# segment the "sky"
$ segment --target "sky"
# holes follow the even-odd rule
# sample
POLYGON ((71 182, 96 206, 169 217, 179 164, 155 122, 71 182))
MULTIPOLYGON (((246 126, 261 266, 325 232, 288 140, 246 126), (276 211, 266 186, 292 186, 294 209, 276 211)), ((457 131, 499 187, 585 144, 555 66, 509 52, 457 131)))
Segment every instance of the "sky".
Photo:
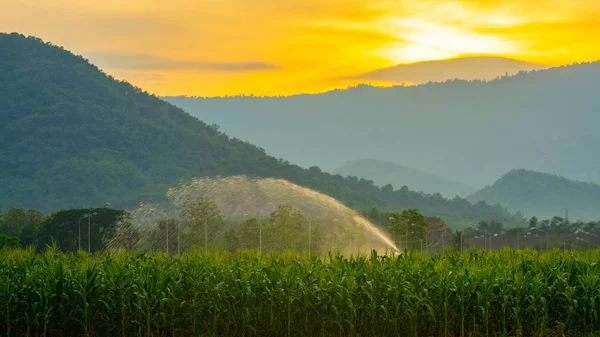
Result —
POLYGON ((464 0, 460 1, 422 0, 173 0, 166 1, 118 0, 0 0, 0 31, 33 35, 82 55, 111 75, 128 81, 154 94, 163 95, 219 96, 243 94, 266 95, 284 95, 321 92, 363 83, 378 85, 390 84, 362 80, 355 75, 400 64, 477 55, 490 55, 507 57, 547 66, 600 60, 600 0, 464 0))

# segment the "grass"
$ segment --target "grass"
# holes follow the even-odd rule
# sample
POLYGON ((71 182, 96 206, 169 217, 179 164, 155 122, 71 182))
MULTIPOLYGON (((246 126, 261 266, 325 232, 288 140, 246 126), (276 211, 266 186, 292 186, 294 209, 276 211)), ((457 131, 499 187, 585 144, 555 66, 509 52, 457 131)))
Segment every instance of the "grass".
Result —
POLYGON ((462 336, 598 336, 600 331, 600 250, 570 253, 561 251, 546 252, 505 250, 492 253, 480 252, 431 256, 412 253, 396 257, 367 256, 347 259, 340 256, 330 256, 324 259, 286 255, 257 257, 254 252, 204 254, 199 250, 171 257, 161 253, 136 253, 116 252, 64 254, 50 248, 39 254, 32 250, 0 250, 0 336, 462 336))

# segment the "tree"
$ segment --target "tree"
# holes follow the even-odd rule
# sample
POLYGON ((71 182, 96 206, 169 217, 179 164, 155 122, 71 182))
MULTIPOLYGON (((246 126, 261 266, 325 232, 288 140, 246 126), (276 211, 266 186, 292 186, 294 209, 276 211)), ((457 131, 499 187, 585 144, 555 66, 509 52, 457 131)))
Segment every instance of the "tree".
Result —
POLYGON ((536 228, 538 223, 538 218, 535 216, 534 216, 529 219, 529 225, 528 223, 529 228, 536 228))
POLYGON ((129 215, 125 216, 119 221, 111 238, 109 238, 107 245, 106 243, 107 248, 116 249, 122 248, 128 251, 133 250, 138 247, 138 244, 140 240, 140 234, 137 228, 136 229, 129 220, 129 215))
POLYGON ((387 184, 387 185, 381 187, 381 191, 386 194, 392 194, 394 190, 392 185, 391 184, 387 184))
POLYGON ((487 235, 498 235, 502 234, 504 226, 503 224, 495 221, 480 221, 477 227, 479 231, 484 233, 487 235))
POLYGON ((8 236, 4 234, 0 233, 0 249, 6 247, 14 248, 19 247, 19 239, 16 237, 8 236))
POLYGON ((270 225, 268 228, 268 239, 269 247, 272 251, 281 252, 289 250, 299 252, 308 249, 308 226, 305 221, 306 220, 303 213, 295 207, 287 205, 280 205, 270 216, 270 225))
POLYGON ((23 228, 28 227, 34 229, 43 221, 43 216, 40 211, 31 209, 27 210, 23 208, 11 208, 4 213, 0 222, 0 233, 3 233, 9 236, 13 236, 18 237, 23 229, 23 228))
POLYGON ((467 244, 464 233, 463 231, 457 230, 451 236, 451 247, 458 251, 462 251, 463 247, 467 244))
POLYGON ((156 250, 160 250, 171 253, 175 253, 178 252, 178 230, 180 230, 180 224, 178 220, 171 218, 166 219, 160 219, 154 227, 151 232, 150 237, 150 243, 151 249, 156 250))
POLYGON ((230 252, 232 253, 236 251, 236 250, 240 248, 240 243, 237 235, 235 230, 232 227, 224 232, 224 237, 225 249, 230 252))
POLYGON ((424 215, 420 213, 418 209, 410 208, 412 209, 403 210, 400 214, 396 213, 392 213, 389 219, 390 223, 389 227, 396 245, 401 248, 419 249, 422 245, 426 245, 427 225, 426 219, 424 215))
POLYGON ((198 197, 200 198, 190 199, 184 202, 182 213, 184 228, 182 235, 185 234, 185 247, 190 247, 197 244, 202 245, 207 252, 208 244, 214 241, 217 236, 223 228, 224 222, 224 217, 215 203, 211 199, 204 197, 198 197))
POLYGON ((126 212, 122 210, 103 208, 93 210, 91 219, 86 217, 92 211, 88 209, 61 210, 51 214, 40 224, 36 234, 38 245, 44 246, 50 244, 54 241, 61 250, 73 252, 77 251, 79 246, 79 239, 81 236, 81 250, 87 250, 89 245, 91 252, 94 252, 105 249, 110 240, 114 235, 117 224, 126 216, 126 212), (81 234, 79 231, 79 225, 81 222, 81 234))
POLYGON ((554 216, 550 221, 549 230, 550 233, 567 233, 569 230, 569 223, 563 218, 558 216, 554 216))
POLYGON ((258 250, 260 247, 261 225, 264 231, 265 226, 262 225, 258 219, 254 218, 250 218, 241 223, 237 231, 237 237, 239 241, 239 245, 241 249, 245 249, 247 250, 254 249, 258 250))
POLYGON ((35 232, 36 228, 32 226, 27 226, 22 229, 20 234, 19 235, 19 241, 22 247, 26 247, 32 245, 34 245, 36 241, 35 232))
POLYGON ((504 234, 510 236, 514 236, 521 235, 527 231, 529 229, 525 227, 509 227, 504 230, 504 234))

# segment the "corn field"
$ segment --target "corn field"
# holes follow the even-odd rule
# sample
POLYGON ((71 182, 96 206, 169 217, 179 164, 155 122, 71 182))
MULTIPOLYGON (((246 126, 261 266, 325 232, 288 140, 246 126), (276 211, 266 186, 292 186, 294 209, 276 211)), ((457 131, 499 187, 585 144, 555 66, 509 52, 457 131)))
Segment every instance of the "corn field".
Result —
POLYGON ((0 336, 462 336, 598 336, 600 331, 600 251, 569 252, 556 251, 541 253, 529 250, 513 251, 453 253, 433 256, 409 252, 401 256, 329 257, 323 258, 288 255, 257 256, 256 252, 204 254, 203 250, 173 256, 157 253, 102 252, 92 256, 85 253, 65 254, 50 248, 43 252, 4 249, 0 253, 0 336))

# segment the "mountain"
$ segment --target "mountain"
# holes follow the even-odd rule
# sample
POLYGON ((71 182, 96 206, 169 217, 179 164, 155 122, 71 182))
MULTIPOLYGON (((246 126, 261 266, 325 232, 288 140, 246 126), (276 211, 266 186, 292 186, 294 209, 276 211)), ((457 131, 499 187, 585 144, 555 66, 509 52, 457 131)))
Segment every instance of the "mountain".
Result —
POLYGON ((178 108, 123 81, 118 81, 103 72, 82 57, 34 37, 27 37, 17 34, 0 34, 0 145, 0 209, 14 206, 38 208, 46 212, 60 208, 91 207, 109 202, 115 207, 135 206, 140 201, 163 196, 167 189, 184 179, 203 176, 222 176, 241 175, 282 178, 329 195, 358 209, 373 207, 388 209, 420 208, 425 214, 441 216, 452 225, 491 218, 510 223, 522 221, 501 207, 479 203, 475 206, 460 198, 445 199, 403 189, 395 190, 378 188, 369 180, 343 177, 322 172, 317 166, 305 169, 267 155, 263 149, 224 134, 217 127, 208 125, 178 108))
POLYGON ((332 172, 345 176, 356 176, 362 178, 373 180, 377 185, 382 186, 389 184, 397 187, 406 186, 410 186, 412 189, 430 194, 439 193, 444 197, 466 196, 477 190, 475 188, 459 182, 455 182, 442 177, 430 174, 411 168, 394 163, 372 159, 363 159, 346 162, 343 166, 337 168, 332 172))
POLYGON ((518 167, 560 175, 583 181, 600 182, 600 158, 594 154, 600 140, 598 107, 600 100, 597 90, 600 85, 600 63, 595 62, 521 73, 488 82, 460 80, 405 87, 378 88, 364 85, 345 90, 338 90, 317 95, 299 95, 288 97, 222 97, 218 98, 178 97, 164 98, 209 123, 216 123, 226 132, 256 144, 276 156, 285 156, 289 161, 302 166, 317 165, 327 171, 335 169, 340 163, 365 158, 406 163, 415 169, 473 186, 485 186, 513 168, 518 167))
POLYGON ((514 75, 522 71, 540 70, 546 68, 545 66, 502 57, 484 57, 467 57, 452 59, 420 62, 408 64, 402 64, 350 77, 354 79, 387 81, 389 82, 419 84, 430 82, 442 82, 448 80, 458 79, 467 80, 492 80, 499 77, 514 75))
POLYGON ((576 181, 555 175, 520 169, 522 170, 513 170, 503 176, 492 185, 484 188, 466 198, 474 203, 481 200, 491 204, 502 204, 514 211, 520 211, 529 216, 536 216, 544 219, 563 215, 568 208, 570 218, 575 219, 596 220, 600 219, 600 185, 576 181))

